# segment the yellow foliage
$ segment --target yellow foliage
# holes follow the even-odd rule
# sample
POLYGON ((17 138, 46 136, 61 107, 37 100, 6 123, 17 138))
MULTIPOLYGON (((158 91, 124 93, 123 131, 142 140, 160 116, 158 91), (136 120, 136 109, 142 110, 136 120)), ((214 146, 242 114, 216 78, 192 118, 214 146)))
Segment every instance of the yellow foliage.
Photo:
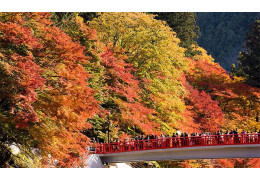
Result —
POLYGON ((188 66, 184 54, 185 49, 179 46, 180 41, 176 36, 176 34, 165 22, 154 19, 154 15, 149 15, 145 13, 130 13, 124 12, 122 13, 103 13, 97 18, 89 22, 90 27, 97 29, 99 37, 104 44, 110 44, 114 48, 120 47, 124 49, 127 56, 127 61, 137 67, 136 75, 140 78, 147 79, 150 83, 143 84, 145 91, 147 91, 142 94, 145 95, 144 100, 146 104, 151 104, 157 112, 158 116, 155 121, 162 124, 164 132, 169 131, 173 131, 168 128, 173 128, 173 124, 180 118, 180 114, 184 109, 184 104, 181 100, 185 93, 185 89, 178 79, 182 73, 188 69, 188 66), (164 122, 171 123, 170 127, 166 127, 164 122))
POLYGON ((241 76, 239 77, 235 76, 233 77, 233 81, 234 83, 241 82, 245 82, 246 80, 246 78, 241 76))
POLYGON ((175 67, 183 68, 185 65, 184 53, 184 49, 179 46, 180 40, 176 37, 176 33, 171 30, 171 28, 165 25, 165 22, 161 21, 155 20, 153 15, 148 15, 144 13, 101 13, 103 14, 89 23, 90 27, 97 29, 99 36, 105 44, 112 43, 114 47, 118 46, 125 49, 129 61, 138 67, 139 73, 142 77, 149 77, 150 72, 147 72, 147 69, 155 70, 164 73, 164 75, 172 75, 173 68, 169 65, 175 65, 175 67))
POLYGON ((206 50, 203 48, 194 44, 193 43, 192 47, 194 51, 198 51, 202 53, 198 54, 197 54, 191 58, 195 59, 193 60, 199 60, 211 62, 214 62, 214 58, 210 55, 208 55, 206 50))

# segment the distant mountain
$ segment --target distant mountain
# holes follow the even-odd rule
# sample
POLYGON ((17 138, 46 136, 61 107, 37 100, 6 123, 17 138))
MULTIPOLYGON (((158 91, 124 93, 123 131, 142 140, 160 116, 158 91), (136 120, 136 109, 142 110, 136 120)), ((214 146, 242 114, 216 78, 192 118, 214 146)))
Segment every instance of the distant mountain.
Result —
POLYGON ((200 38, 197 41, 198 44, 207 50, 209 54, 210 54, 215 58, 216 62, 219 62, 222 67, 229 71, 231 64, 233 63, 237 65, 237 57, 240 50, 241 52, 246 33, 249 29, 248 25, 254 21, 258 17, 260 13, 254 12, 247 13, 229 12, 201 12, 197 14, 197 25, 199 26, 201 34, 200 38))

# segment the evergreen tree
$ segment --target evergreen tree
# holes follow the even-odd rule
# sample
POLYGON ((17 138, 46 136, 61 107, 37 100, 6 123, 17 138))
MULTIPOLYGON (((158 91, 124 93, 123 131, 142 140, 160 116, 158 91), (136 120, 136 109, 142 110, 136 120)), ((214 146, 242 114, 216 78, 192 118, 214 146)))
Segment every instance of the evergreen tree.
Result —
POLYGON ((237 60, 239 51, 242 51, 242 45, 246 35, 246 32, 249 30, 248 25, 255 21, 260 13, 254 12, 198 12, 196 22, 200 29, 201 35, 197 40, 198 45, 202 47, 207 50, 209 54, 211 54, 215 61, 220 63, 220 65, 228 71, 230 70, 230 66, 234 63, 238 69, 238 64, 237 60))
POLYGON ((157 14, 158 16, 154 17, 157 19, 166 21, 169 26, 177 33, 177 37, 181 40, 180 45, 180 46, 185 48, 188 50, 185 52, 186 56, 193 56, 198 53, 192 49, 191 44, 196 44, 195 40, 200 36, 200 32, 199 28, 196 24, 196 13, 192 12, 157 12, 153 14, 157 14))
POLYGON ((75 18, 77 16, 79 16, 83 18, 84 22, 90 21, 95 18, 98 17, 98 13, 96 12, 54 12, 50 13, 52 14, 52 19, 58 27, 62 28, 62 29, 66 27, 62 27, 66 24, 66 22, 71 20, 75 18))
POLYGON ((235 64, 233 63, 230 68, 230 73, 229 73, 231 77, 235 76, 237 72, 235 64))
POLYGON ((260 87, 260 18, 250 25, 250 31, 247 33, 244 51, 240 52, 238 59, 239 62, 243 72, 246 75, 248 84, 258 87, 260 87))
POLYGON ((80 12, 79 15, 80 16, 83 18, 84 22, 90 21, 95 18, 98 17, 98 13, 96 12, 80 12))

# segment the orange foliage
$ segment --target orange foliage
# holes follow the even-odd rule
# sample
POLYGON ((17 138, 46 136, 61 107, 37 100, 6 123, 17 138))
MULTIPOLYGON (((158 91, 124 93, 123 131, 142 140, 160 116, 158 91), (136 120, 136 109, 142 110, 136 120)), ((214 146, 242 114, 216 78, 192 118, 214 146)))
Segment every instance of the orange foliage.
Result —
POLYGON ((113 99, 113 101, 117 104, 119 112, 120 112, 120 116, 113 120, 123 127, 124 123, 126 123, 132 127, 136 126, 140 128, 144 133, 148 134, 153 132, 155 127, 159 127, 157 123, 151 121, 151 117, 153 112, 153 110, 146 107, 140 102, 140 96, 141 90, 139 86, 139 80, 133 74, 135 70, 132 65, 125 62, 126 56, 124 56, 122 51, 114 49, 114 52, 108 48, 106 52, 101 56, 103 61, 101 61, 105 68, 105 80, 107 92, 107 96, 113 99))
POLYGON ((182 130, 190 132, 193 132, 197 130, 205 132, 213 132, 218 130, 223 121, 223 113, 218 105, 218 101, 216 101, 212 100, 210 95, 204 91, 202 90, 201 92, 194 88, 190 85, 188 83, 185 79, 185 77, 184 77, 180 79, 187 90, 189 94, 187 96, 185 101, 186 103, 186 109, 184 112, 185 122, 185 126, 182 126, 182 130))
MULTIPOLYGON (((259 97, 260 89, 245 84, 243 78, 235 77, 231 78, 227 72, 217 63, 208 60, 198 59, 197 61, 187 58, 191 65, 189 70, 186 75, 187 83, 184 78, 180 79, 190 93, 188 100, 188 104, 185 115, 188 121, 185 125, 193 128, 199 114, 199 120, 201 120, 201 114, 214 117, 208 121, 203 121, 202 127, 205 131, 208 126, 208 130, 227 129, 233 129, 238 128, 239 130, 254 131, 260 128, 257 118, 259 114, 260 107, 259 102, 259 97), (208 114, 204 112, 210 112, 208 114)), ((221 159, 219 160, 214 160, 213 165, 215 167, 259 167, 260 163, 259 159, 221 159)))
POLYGON ((237 158, 239 159, 221 159, 215 160, 214 165, 215 168, 260 168, 260 159, 254 158, 245 158, 241 159, 237 158))
POLYGON ((259 116, 257 112, 260 110, 259 101, 259 97, 260 89, 248 85, 243 82, 243 80, 236 77, 233 79, 229 76, 225 70, 219 66, 219 64, 213 62, 198 60, 200 61, 195 61, 191 59, 187 59, 193 64, 192 68, 188 73, 186 77, 188 82, 199 90, 202 90, 209 94, 214 100, 219 102, 219 105, 224 113, 224 119, 223 123, 219 124, 223 128, 231 129, 236 127, 247 130, 254 131, 260 127, 254 122, 256 117, 259 116))
POLYGON ((15 122, 19 128, 23 127, 30 131, 30 132, 38 143, 38 148, 42 150, 43 163, 47 165, 52 165, 51 159, 58 160, 58 166, 65 167, 74 167, 82 165, 79 156, 84 158, 89 139, 81 133, 81 130, 91 128, 90 124, 86 122, 86 119, 92 117, 98 110, 98 104, 94 97, 94 91, 88 87, 87 79, 89 78, 89 74, 85 71, 83 64, 88 63, 89 57, 84 56, 84 48, 80 44, 73 42, 71 38, 64 33, 51 22, 49 13, 15 13, 4 23, 0 22, 0 31, 4 34, 0 37, 5 46, 6 51, 0 51, 12 67, 12 73, 17 75, 16 82, 20 90, 15 94, 12 111, 15 116, 15 122))
MULTIPOLYGON (((169 133, 178 127, 181 131, 215 131, 220 128, 224 129, 239 128, 251 131, 260 128, 258 121, 260 107, 259 103, 260 89, 248 85, 243 82, 243 78, 232 77, 217 63, 203 51, 202 56, 196 55, 195 60, 187 58, 184 64, 183 57, 183 50, 178 45, 179 40, 172 36, 170 29, 163 24, 159 23, 163 33, 169 33, 157 48, 153 43, 140 51, 140 55, 136 56, 133 52, 139 52, 141 40, 145 44, 156 36, 158 43, 163 36, 159 34, 153 37, 148 33, 143 33, 146 27, 140 26, 142 30, 136 34, 136 30, 130 26, 133 20, 119 32, 128 38, 127 27, 134 35, 125 40, 128 56, 121 48, 114 45, 111 50, 109 43, 105 45, 97 38, 96 31, 86 26, 79 17, 75 17, 73 23, 73 30, 64 31, 55 26, 51 19, 50 13, 7 13, 0 17, 0 67, 4 76, 1 80, 2 87, 0 97, 5 100, 7 120, 15 124, 17 129, 26 129, 33 138, 41 152, 42 162, 46 167, 52 166, 54 160, 58 162, 57 167, 75 167, 84 166, 83 162, 87 152, 86 148, 89 144, 89 138, 82 134, 83 130, 89 129, 92 125, 85 120, 97 115, 104 120, 104 112, 111 110, 111 120, 115 126, 114 131, 121 134, 122 139, 129 137, 129 134, 138 129, 138 133, 159 134, 160 130, 169 133), (93 97, 97 94, 100 98, 100 102, 93 97), (186 70, 186 63, 190 63, 190 69, 186 70), (100 111, 99 105, 104 107, 105 111, 100 111), (134 42, 131 37, 138 37, 134 42), (158 53, 158 49, 166 53, 158 53), (185 75, 179 76, 185 70, 185 75), (92 73, 91 76, 86 69, 92 73)), ((215 167, 260 167, 259 159, 232 159, 230 160, 215 160, 215 167)), ((141 18, 152 20, 153 25, 150 29, 155 32, 158 22, 141 12, 141 18)), ((179 164, 184 167, 192 167, 192 161, 185 161, 179 164)), ((115 37, 109 37, 110 32, 106 33, 108 40, 116 37, 118 30, 114 29, 115 37)), ((138 13, 129 14, 133 18, 138 17, 138 13)))

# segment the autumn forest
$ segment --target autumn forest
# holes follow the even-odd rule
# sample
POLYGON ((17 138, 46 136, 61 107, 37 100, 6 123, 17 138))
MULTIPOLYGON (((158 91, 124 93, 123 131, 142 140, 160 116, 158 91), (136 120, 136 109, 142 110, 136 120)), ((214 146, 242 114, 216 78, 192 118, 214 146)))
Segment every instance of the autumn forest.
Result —
MULTIPOLYGON (((84 167, 83 162, 88 154, 87 148, 91 143, 92 138, 97 138, 102 142, 108 142, 108 125, 111 140, 116 138, 123 139, 130 136, 156 134, 171 134, 179 130, 187 132, 213 132, 220 129, 224 131, 237 128, 244 131, 254 132, 260 129, 259 117, 260 103, 260 53, 260 18, 251 22, 244 42, 242 51, 238 53, 238 66, 232 65, 230 70, 226 70, 203 48, 196 41, 201 34, 199 28, 196 24, 196 13, 179 13, 0 13, 0 167, 53 167, 84 167), (12 147, 18 147, 19 152, 14 152, 12 147)), ((214 159, 210 160, 195 160, 154 162, 159 167, 260 167, 260 159, 214 159)))

